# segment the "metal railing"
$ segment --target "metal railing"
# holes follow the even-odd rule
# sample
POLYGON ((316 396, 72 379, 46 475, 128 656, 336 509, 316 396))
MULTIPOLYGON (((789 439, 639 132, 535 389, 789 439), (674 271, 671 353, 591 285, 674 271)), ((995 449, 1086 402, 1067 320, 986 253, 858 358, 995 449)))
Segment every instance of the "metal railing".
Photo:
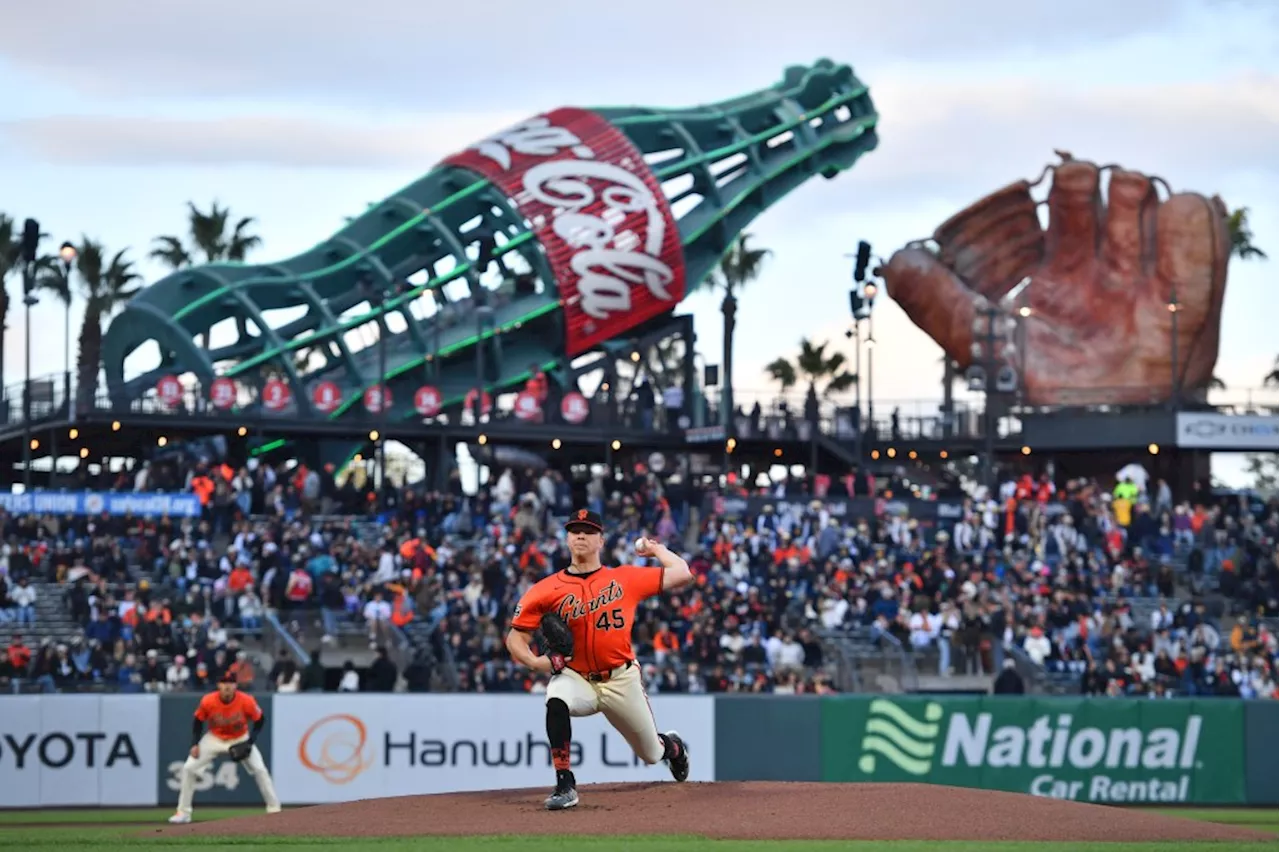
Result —
POLYGON ((263 620, 268 629, 263 631, 262 637, 263 645, 273 659, 279 656, 279 651, 286 648, 301 668, 310 664, 311 656, 297 639, 280 622, 276 611, 268 609, 263 614, 263 620))
POLYGON ((856 659, 849 652, 846 646, 846 640, 829 633, 822 633, 821 636, 828 651, 834 656, 836 664, 836 686, 841 692, 850 693, 859 693, 863 691, 862 679, 856 659))
POLYGON ((897 680, 900 692, 914 692, 919 690, 919 675, 914 656, 898 638, 888 633, 881 633, 874 639, 867 628, 820 630, 819 635, 829 639, 840 648, 842 663, 848 667, 848 685, 852 691, 879 691, 879 678, 886 677, 897 680), (880 670, 874 673, 863 670, 863 661, 874 660, 880 670))
MULTIPOLYGON (((809 404, 806 391, 786 391, 735 387, 737 414, 734 424, 739 437, 807 439, 814 422, 822 435, 851 439, 860 429, 873 440, 939 440, 983 437, 983 396, 965 391, 956 394, 951 412, 944 410, 942 398, 877 399, 857 404, 851 391, 817 399, 816 406, 809 404)), ((189 375, 180 378, 178 395, 167 404, 153 387, 125 404, 113 404, 103 383, 90 398, 77 398, 71 374, 59 373, 30 379, 32 423, 89 414, 216 418, 230 425, 265 425, 299 417, 296 394, 310 394, 309 389, 293 389, 288 401, 276 411, 264 406, 257 385, 240 386, 230 408, 214 405, 209 389, 189 375)), ((1118 409, 1173 408, 1168 392, 1157 387, 1102 387, 1060 392, 1049 402, 1031 403, 1007 394, 1001 403, 1010 406, 1008 415, 997 419, 997 435, 1007 438, 1021 433, 1020 415, 1061 411, 1109 411, 1118 409)), ((611 426, 623 430, 681 432, 658 401, 650 415, 642 411, 636 399, 598 391, 588 398, 587 426, 611 426)), ((1243 387, 1184 394, 1178 399, 1182 409, 1242 414, 1280 412, 1280 395, 1275 388, 1243 387)), ((398 400, 389 415, 370 413, 360 404, 343 413, 343 423, 373 426, 413 423, 475 423, 470 413, 443 413, 435 418, 420 418, 410 409, 411 400, 398 400)), ((685 396, 692 422, 709 426, 725 425, 716 404, 720 394, 699 388, 685 396)), ((21 425, 23 413, 22 401, 27 382, 9 385, 0 399, 0 425, 21 425)), ((516 387, 503 391, 495 391, 493 411, 479 419, 481 423, 522 425, 512 410, 516 387)), ((544 421, 572 430, 555 406, 548 406, 544 421)))
POLYGON ((400 627, 392 622, 387 622, 388 634, 393 640, 386 645, 388 659, 395 665, 397 672, 397 679, 394 691, 404 691, 406 683, 406 672, 414 658, 414 646, 408 637, 400 627))

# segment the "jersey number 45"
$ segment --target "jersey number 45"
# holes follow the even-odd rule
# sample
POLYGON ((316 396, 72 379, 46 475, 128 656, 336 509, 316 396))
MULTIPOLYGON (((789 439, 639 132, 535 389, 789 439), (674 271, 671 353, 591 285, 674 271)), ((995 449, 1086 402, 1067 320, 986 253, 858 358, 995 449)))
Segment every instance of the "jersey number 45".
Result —
POLYGON ((625 629, 626 625, 623 611, 618 608, 601 612, 595 622, 595 628, 601 630, 620 630, 625 629))

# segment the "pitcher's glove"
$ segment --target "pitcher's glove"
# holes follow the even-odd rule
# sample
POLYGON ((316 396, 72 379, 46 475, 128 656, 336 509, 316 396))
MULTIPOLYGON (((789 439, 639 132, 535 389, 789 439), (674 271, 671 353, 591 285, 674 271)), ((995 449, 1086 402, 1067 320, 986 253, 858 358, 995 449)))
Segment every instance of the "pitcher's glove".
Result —
POLYGON ((254 745, 248 741, 232 744, 227 752, 230 759, 236 762, 240 762, 248 758, 254 745))
POLYGON ((548 612, 542 616, 540 627, 546 646, 546 655, 551 660, 552 674, 558 674, 565 668, 567 659, 572 657, 574 649, 574 641, 572 633, 562 618, 556 612, 548 612))

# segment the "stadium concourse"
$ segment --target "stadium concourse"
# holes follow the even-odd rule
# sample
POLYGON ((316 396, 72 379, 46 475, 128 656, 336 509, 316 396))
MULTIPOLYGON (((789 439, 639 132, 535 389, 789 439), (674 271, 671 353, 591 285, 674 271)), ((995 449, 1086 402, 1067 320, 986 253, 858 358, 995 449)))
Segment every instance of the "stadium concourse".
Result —
MULTIPOLYGON (((580 499, 610 520, 606 562, 631 561, 630 543, 642 532, 685 552, 699 581, 690 591, 650 601, 638 615, 635 642, 652 692, 812 693, 940 689, 965 677, 995 691, 1071 692, 1115 696, 1213 695, 1276 698, 1277 506, 1213 498, 1175 505, 1166 484, 1122 481, 1108 492, 1092 482, 1050 483, 1047 476, 1005 483, 997 494, 971 493, 957 517, 930 529, 876 501, 866 514, 836 518, 797 480, 750 492, 760 510, 735 520, 714 514, 716 496, 749 496, 741 485, 710 495, 704 485, 638 468, 626 478, 571 484, 552 471, 502 470, 474 496, 465 494, 456 473, 445 493, 424 492, 410 484, 378 495, 324 471, 255 465, 239 470, 167 462, 83 486, 96 489, 195 491, 205 508, 201 519, 5 516, 0 568, 0 629, 12 635, 0 663, 0 692, 201 690, 233 667, 246 689, 284 691, 542 691, 546 682, 512 667, 502 641, 515 600, 537 578, 567 562, 558 522, 580 499)), ((847 483, 834 482, 826 499, 838 499, 847 483)))

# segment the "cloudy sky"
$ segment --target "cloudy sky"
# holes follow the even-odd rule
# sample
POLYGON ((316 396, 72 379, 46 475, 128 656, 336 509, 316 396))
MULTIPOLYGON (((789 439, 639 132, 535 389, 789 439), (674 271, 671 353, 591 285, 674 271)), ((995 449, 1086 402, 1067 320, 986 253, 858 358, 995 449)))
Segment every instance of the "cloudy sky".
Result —
MULTIPOLYGON (((535 14, 527 3, 432 4, 397 0, 225 0, 217 4, 173 4, 150 0, 66 0, 7 8, 0 50, 0 173, 5 177, 0 209, 20 219, 34 215, 56 244, 84 233, 143 260, 152 237, 181 229, 186 201, 219 201, 259 220, 263 261, 286 258, 321 241, 351 215, 414 179, 444 155, 530 114, 561 105, 683 105, 718 100, 775 83, 785 67, 827 57, 853 65, 881 113, 880 147, 839 179, 806 184, 751 226, 757 241, 776 253, 740 309, 737 386, 767 390, 761 367, 808 335, 844 346, 851 251, 864 238, 885 256, 983 195, 1015 179, 1037 177, 1056 149, 1161 176, 1175 189, 1220 194, 1231 207, 1246 206, 1266 261, 1232 264, 1218 373, 1231 386, 1256 387, 1277 352, 1278 277, 1278 24, 1275 0, 1078 0, 1068 5, 1017 0, 898 0, 814 0, 620 4, 562 0, 535 14)), ((875 391, 878 406, 940 396, 940 352, 890 301, 877 301, 875 391)), ((62 369, 62 311, 44 304, 35 311, 34 363, 44 370, 62 369)), ((707 359, 718 362, 720 329, 716 298, 700 294, 688 300, 707 359)), ((10 320, 5 380, 21 379, 21 323, 10 320)), ((160 271, 143 262, 149 280, 160 271)))

